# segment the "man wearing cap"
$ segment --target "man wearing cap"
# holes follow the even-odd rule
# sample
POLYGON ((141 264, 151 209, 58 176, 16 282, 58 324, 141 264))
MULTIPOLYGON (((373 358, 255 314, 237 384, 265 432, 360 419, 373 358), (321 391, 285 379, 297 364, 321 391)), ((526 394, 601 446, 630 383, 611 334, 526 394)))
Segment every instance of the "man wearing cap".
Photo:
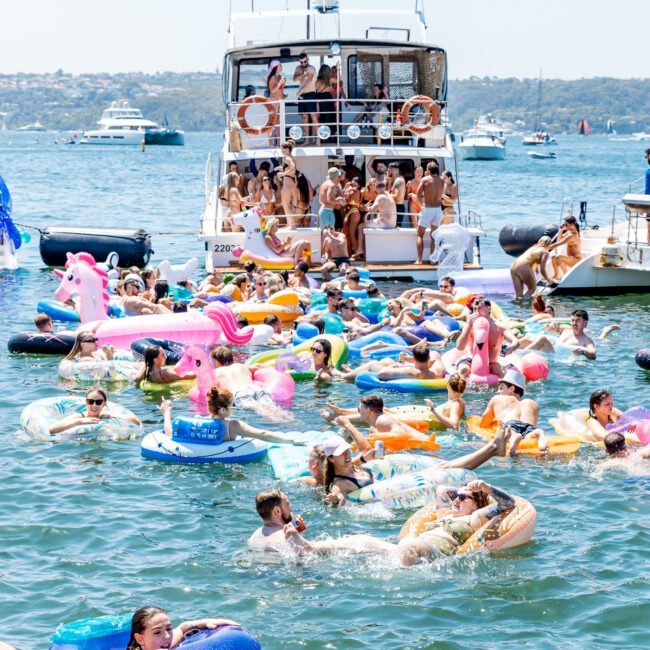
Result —
POLYGON ((328 177, 322 184, 319 191, 319 200, 320 204, 319 215, 319 225, 322 230, 326 228, 334 228, 335 224, 335 210, 341 208, 343 201, 341 190, 339 183, 340 179, 340 170, 336 167, 331 167, 328 171, 328 177))
POLYGON ((509 369, 499 382, 497 395, 492 398, 482 416, 480 424, 481 427, 491 427, 495 423, 510 436, 509 452, 511 456, 517 455, 517 448, 519 444, 526 436, 531 435, 537 439, 538 447, 543 454, 548 450, 549 443, 543 430, 537 427, 539 412, 538 404, 531 398, 523 399, 526 383, 525 376, 513 369, 509 369))

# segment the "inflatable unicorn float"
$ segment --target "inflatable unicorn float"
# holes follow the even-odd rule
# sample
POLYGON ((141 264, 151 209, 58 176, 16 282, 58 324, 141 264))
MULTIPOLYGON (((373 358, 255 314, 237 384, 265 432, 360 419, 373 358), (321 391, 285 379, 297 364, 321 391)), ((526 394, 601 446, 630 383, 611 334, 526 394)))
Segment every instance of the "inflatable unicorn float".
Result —
POLYGON ((167 339, 185 344, 198 343, 209 346, 223 341, 240 345, 248 343, 255 333, 253 329, 238 330, 234 313, 221 303, 212 303, 203 312, 195 311, 176 313, 135 316, 110 320, 107 311, 109 301, 108 288, 108 274, 89 253, 82 252, 76 254, 68 253, 65 271, 54 270, 62 280, 55 293, 56 299, 64 303, 75 294, 79 296, 79 316, 82 324, 78 330, 93 331, 98 339, 98 345, 111 344, 118 348, 129 349, 132 342, 139 338, 148 337, 167 339))
MULTIPOLYGON (((235 247, 232 252, 242 263, 253 261, 264 269, 275 270, 293 269, 295 265, 293 256, 281 256, 270 250, 265 241, 265 237, 267 233, 265 219, 261 212, 255 208, 233 215, 232 219, 235 224, 245 229, 244 247, 235 247)), ((307 259, 312 251, 303 254, 307 259)))

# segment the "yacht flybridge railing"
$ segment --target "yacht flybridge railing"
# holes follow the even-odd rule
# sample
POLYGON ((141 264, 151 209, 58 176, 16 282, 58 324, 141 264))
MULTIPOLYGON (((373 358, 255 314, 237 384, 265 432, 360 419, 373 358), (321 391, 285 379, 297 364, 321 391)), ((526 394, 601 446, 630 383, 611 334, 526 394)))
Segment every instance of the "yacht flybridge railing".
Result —
POLYGON ((231 151, 277 148, 285 139, 293 140, 297 146, 336 147, 348 145, 381 146, 385 147, 404 146, 444 147, 446 143, 446 126, 439 122, 439 114, 445 102, 434 102, 434 107, 416 103, 411 110, 403 111, 406 99, 371 99, 367 100, 327 99, 314 99, 298 101, 279 101, 256 96, 229 105, 227 115, 231 151))

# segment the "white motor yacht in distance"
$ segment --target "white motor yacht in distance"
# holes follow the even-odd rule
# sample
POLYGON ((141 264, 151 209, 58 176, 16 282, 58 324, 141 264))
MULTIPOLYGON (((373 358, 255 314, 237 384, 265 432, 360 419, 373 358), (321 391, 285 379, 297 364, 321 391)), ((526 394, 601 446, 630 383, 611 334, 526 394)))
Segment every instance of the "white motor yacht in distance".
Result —
POLYGON ((144 118, 140 109, 130 106, 127 100, 118 101, 112 102, 111 106, 103 111, 102 117, 98 123, 100 129, 84 132, 78 144, 95 145, 140 145, 143 141, 147 144, 157 144, 180 145, 184 144, 184 132, 173 129, 160 129, 157 123, 144 118), (160 136, 164 133, 165 137, 160 136))
POLYGON ((506 152, 505 140, 497 134, 492 133, 476 128, 469 131, 461 137, 461 141, 459 147, 462 159, 471 160, 505 160, 506 152))
MULTIPOLYGON (((223 91, 226 114, 225 143, 216 160, 216 169, 209 163, 206 170, 206 205, 199 235, 205 243, 207 270, 233 271, 242 263, 241 249, 249 249, 263 227, 260 223, 254 232, 231 231, 231 218, 238 214, 239 205, 231 211, 224 195, 229 163, 235 162, 248 184, 262 166, 282 167, 281 143, 288 138, 296 142, 292 153, 298 170, 314 189, 321 185, 333 165, 345 170, 349 178, 358 176, 363 184, 383 166, 396 162, 407 182, 418 167, 436 159, 441 170, 454 169, 455 161, 449 132, 439 117, 447 102, 447 55, 443 49, 428 43, 422 0, 417 0, 410 9, 380 8, 369 10, 354 8, 354 2, 314 2, 297 9, 258 11, 259 3, 253 0, 250 13, 231 13, 229 20, 230 48, 226 53, 223 68, 223 91), (340 68, 340 83, 334 85, 336 97, 313 98, 319 124, 308 133, 302 119, 305 101, 297 99, 298 81, 293 80, 303 52, 317 72, 323 65, 340 68), (281 64, 285 98, 266 98, 267 76, 281 64)), ((398 228, 366 229, 365 256, 374 277, 435 280, 437 268, 429 264, 415 265, 416 249, 415 207, 405 204, 406 217, 398 228)), ((280 235, 311 243, 313 265, 319 266, 322 247, 317 190, 299 222, 280 231, 280 235)), ((463 215, 454 223, 462 232, 461 252, 454 255, 466 269, 480 269, 479 237, 484 236, 477 217, 463 215)), ((428 236, 425 241, 425 260, 429 257, 430 244, 428 236)))

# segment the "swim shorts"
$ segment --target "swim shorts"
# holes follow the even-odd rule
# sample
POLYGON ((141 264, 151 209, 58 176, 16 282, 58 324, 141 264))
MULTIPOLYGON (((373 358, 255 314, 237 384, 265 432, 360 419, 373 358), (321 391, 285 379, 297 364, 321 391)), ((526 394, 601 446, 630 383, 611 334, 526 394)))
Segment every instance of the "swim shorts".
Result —
POLYGON ((425 228, 432 226, 438 227, 443 217, 443 213, 441 207, 423 207, 418 219, 418 226, 425 228))
POLYGON ((252 409, 258 407, 259 405, 266 406, 273 406, 274 403, 269 393, 262 389, 250 387, 250 388, 237 391, 233 396, 233 405, 238 408, 248 408, 252 409))
POLYGON ((310 92, 302 94, 298 105, 298 112, 301 114, 318 114, 318 106, 316 101, 313 101, 318 98, 318 94, 315 92, 310 92))
POLYGON ((519 434, 524 438, 535 430, 536 428, 535 426, 524 422, 520 420, 513 419, 504 423, 503 425, 505 428, 509 428, 513 432, 519 434))
POLYGON ((345 256, 340 256, 342 257, 333 257, 331 261, 335 263, 337 269, 338 269, 344 264, 350 264, 350 260, 349 257, 345 256))
POLYGON ((335 214, 333 209, 324 207, 319 208, 319 225, 321 229, 328 227, 335 227, 335 214))

